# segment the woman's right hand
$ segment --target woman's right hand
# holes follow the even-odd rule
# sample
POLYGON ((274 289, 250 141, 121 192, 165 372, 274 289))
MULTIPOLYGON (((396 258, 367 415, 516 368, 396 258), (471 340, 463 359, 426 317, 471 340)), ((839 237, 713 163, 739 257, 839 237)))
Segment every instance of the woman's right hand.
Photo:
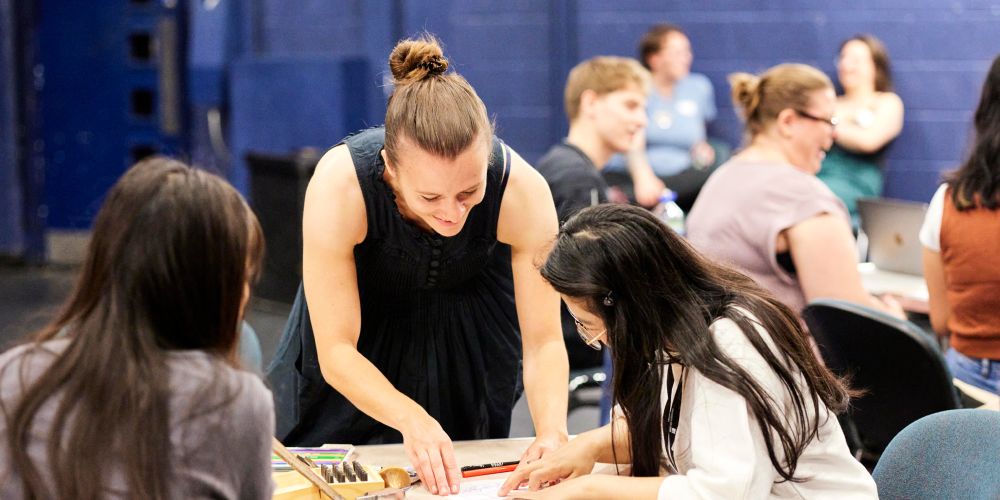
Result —
POLYGON ((575 438, 560 448, 531 463, 522 463, 505 481, 498 492, 498 496, 505 496, 522 485, 527 484, 529 490, 536 491, 544 485, 555 484, 563 480, 577 477, 588 474, 593 470, 596 460, 596 455, 591 444, 587 439, 575 438))
POLYGON ((411 418, 401 429, 405 451, 426 489, 432 493, 440 495, 458 494, 461 475, 454 454, 452 442, 439 423, 429 415, 424 413, 411 418))

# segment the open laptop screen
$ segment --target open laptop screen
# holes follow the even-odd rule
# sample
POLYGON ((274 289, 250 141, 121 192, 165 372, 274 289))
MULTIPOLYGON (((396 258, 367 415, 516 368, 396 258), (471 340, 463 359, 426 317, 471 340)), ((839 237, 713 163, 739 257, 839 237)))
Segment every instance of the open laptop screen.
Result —
POLYGON ((860 198, 857 203, 861 221, 861 228, 868 238, 868 258, 878 269, 882 270, 922 276, 922 252, 918 236, 928 204, 908 201, 878 198, 860 198))

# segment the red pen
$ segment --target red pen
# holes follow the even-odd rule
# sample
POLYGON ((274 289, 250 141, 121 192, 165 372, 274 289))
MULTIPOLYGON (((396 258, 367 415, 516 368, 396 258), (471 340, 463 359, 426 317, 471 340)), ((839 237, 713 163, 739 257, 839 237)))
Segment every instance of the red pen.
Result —
POLYGON ((462 471, 462 477, 465 478, 475 477, 485 475, 502 473, 513 472, 517 467, 516 462, 515 464, 503 465, 492 467, 482 468, 462 471))

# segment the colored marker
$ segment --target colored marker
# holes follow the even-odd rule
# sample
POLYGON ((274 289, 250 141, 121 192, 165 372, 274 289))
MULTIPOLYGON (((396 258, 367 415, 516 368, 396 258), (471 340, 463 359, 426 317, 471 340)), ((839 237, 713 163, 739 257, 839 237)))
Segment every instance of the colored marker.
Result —
POLYGON ((466 466, 461 468, 462 476, 465 478, 474 477, 492 474, 505 473, 514 471, 517 467, 519 463, 518 461, 513 461, 509 462, 501 462, 471 466, 466 466))

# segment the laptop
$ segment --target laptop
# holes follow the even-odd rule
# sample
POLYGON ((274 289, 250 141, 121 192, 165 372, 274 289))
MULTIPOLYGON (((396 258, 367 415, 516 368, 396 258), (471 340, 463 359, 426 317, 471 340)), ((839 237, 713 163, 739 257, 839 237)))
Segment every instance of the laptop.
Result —
POLYGON ((868 239, 868 259, 880 270, 922 276, 922 247, 918 236, 927 208, 926 203, 880 198, 860 198, 857 203, 861 227, 868 239))

